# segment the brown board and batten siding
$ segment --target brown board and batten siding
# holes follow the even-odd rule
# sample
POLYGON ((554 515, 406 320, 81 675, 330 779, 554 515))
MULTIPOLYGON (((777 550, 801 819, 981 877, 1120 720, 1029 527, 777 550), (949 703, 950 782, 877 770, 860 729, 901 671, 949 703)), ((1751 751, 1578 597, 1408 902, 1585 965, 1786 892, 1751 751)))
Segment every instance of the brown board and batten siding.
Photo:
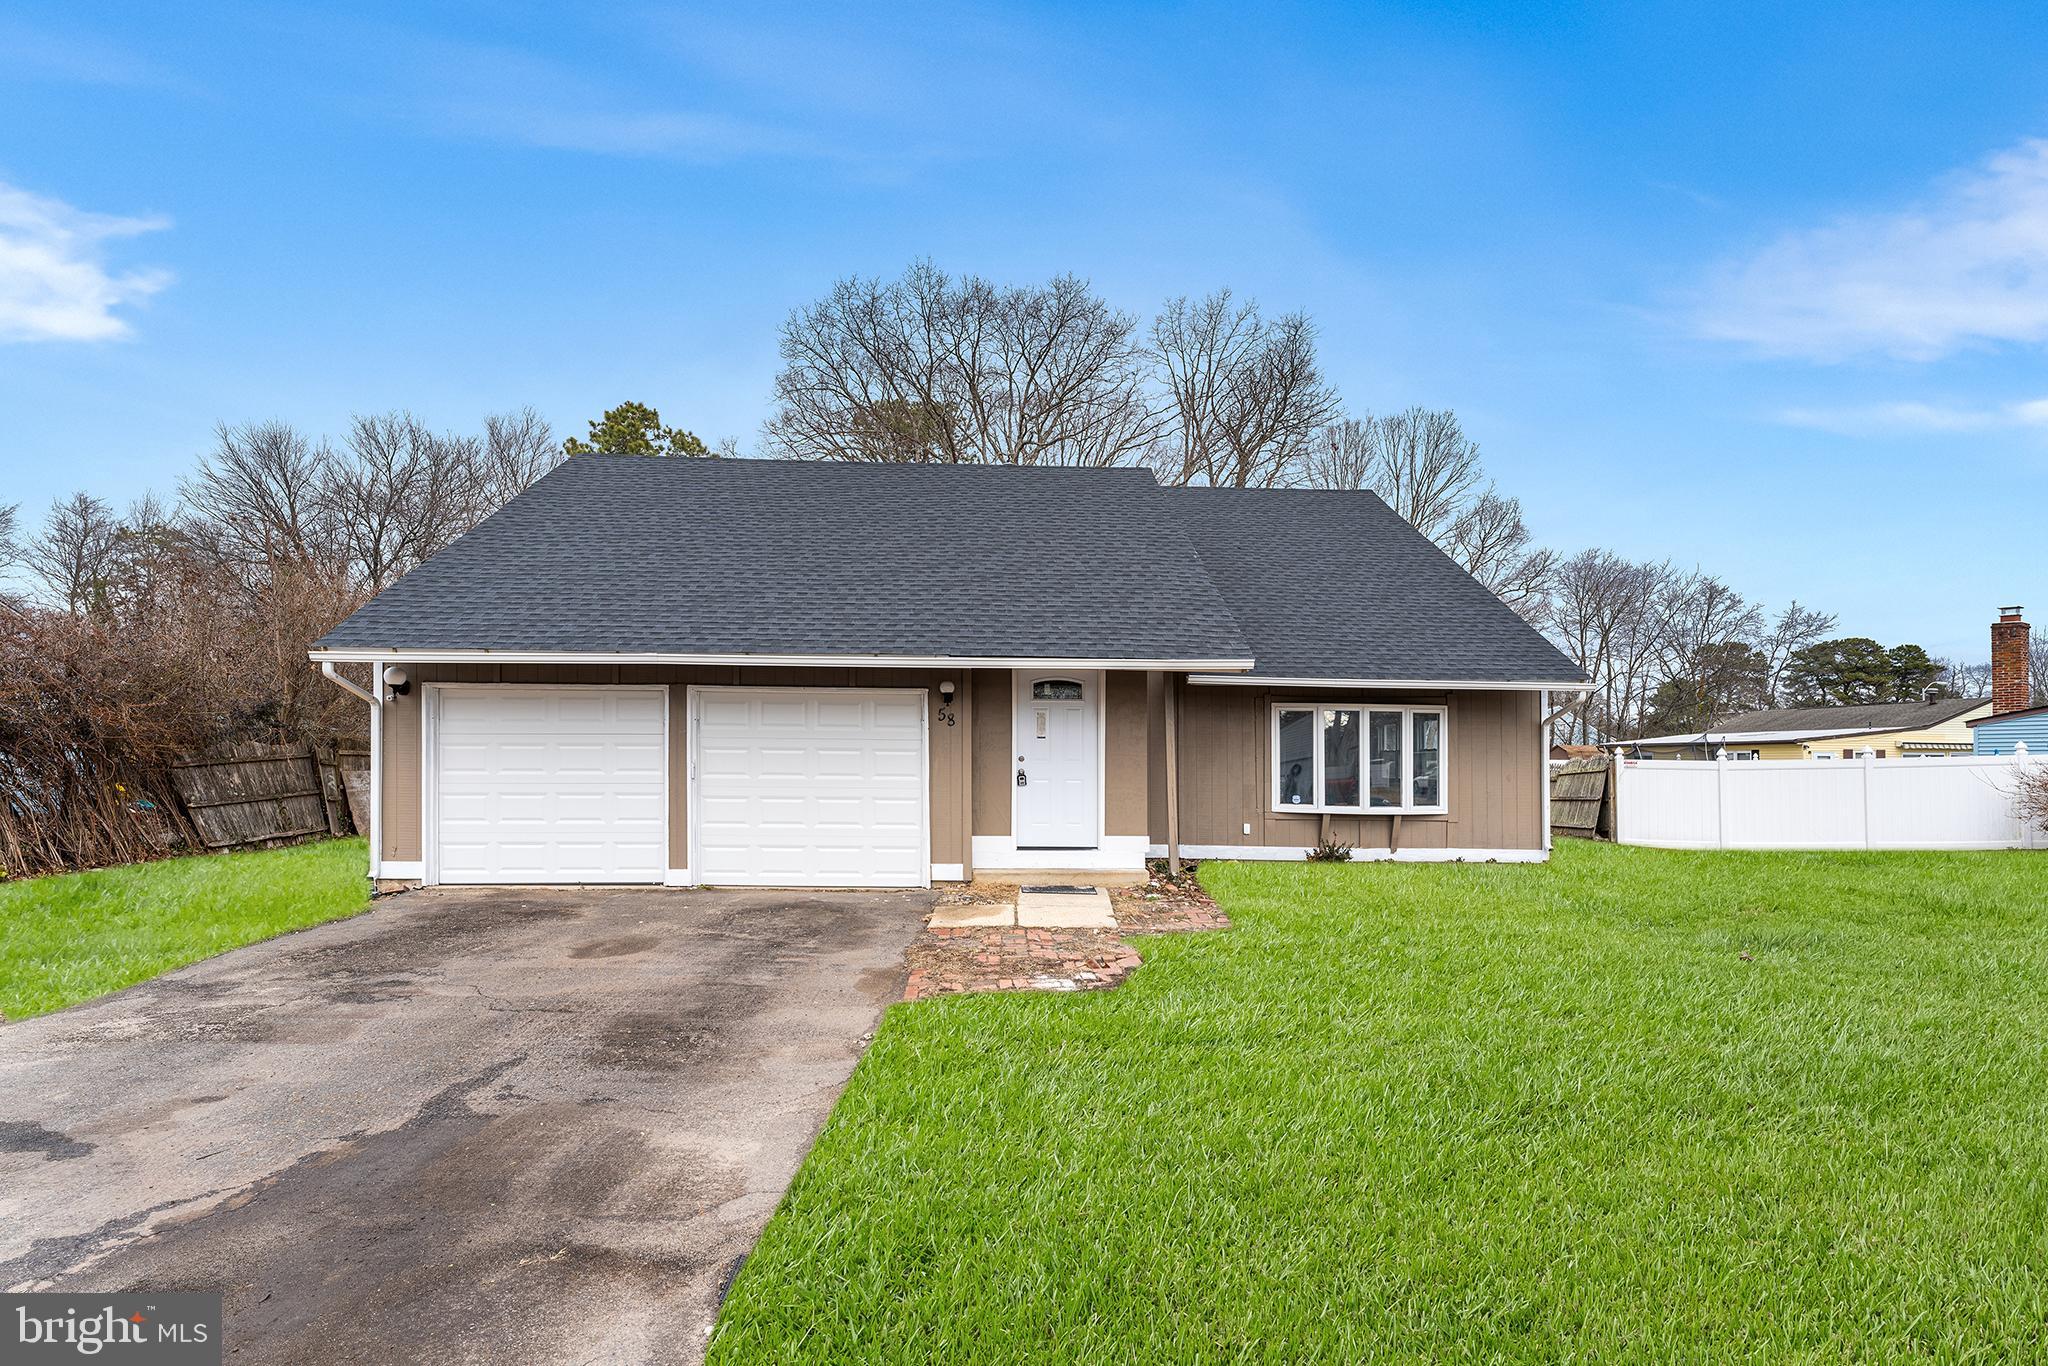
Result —
POLYGON ((1102 722, 1104 728, 1105 836, 1147 836, 1149 832, 1149 794, 1148 773, 1152 751, 1148 733, 1147 674, 1135 671, 1110 671, 1104 675, 1102 722))
POLYGON ((1012 698, 1013 674, 1007 669, 974 670, 971 693, 973 710, 980 722, 974 727, 972 765, 972 827, 976 835, 1007 836, 1012 832, 1013 766, 1012 698))
MULTIPOLYGON (((382 714, 382 855, 386 860, 415 861, 423 859, 421 706, 427 683, 669 685, 669 867, 688 867, 687 686, 922 688, 928 689, 931 861, 938 864, 965 863, 969 858, 965 795, 968 789, 968 741, 974 694, 968 671, 845 668, 695 667, 633 665, 423 664, 407 666, 416 685, 408 694, 388 701, 382 714), (952 726, 941 719, 938 684, 949 679, 956 684, 952 726)), ((993 729, 1006 738, 1009 712, 1006 702, 993 729)))
MULTIPOLYGON (((1323 815, 1271 810, 1271 707, 1278 702, 1355 702, 1446 706, 1448 814, 1389 816, 1331 814, 1330 836, 1360 849, 1540 850, 1543 846, 1542 800, 1546 755, 1542 744, 1540 694, 1530 691, 1460 691, 1441 693, 1182 685, 1180 725, 1180 840, 1186 846, 1310 847, 1321 839, 1323 815)), ((1153 764, 1151 834, 1154 843, 1165 842, 1163 763, 1153 764)), ((1152 735, 1163 736, 1163 683, 1151 686, 1152 735)))

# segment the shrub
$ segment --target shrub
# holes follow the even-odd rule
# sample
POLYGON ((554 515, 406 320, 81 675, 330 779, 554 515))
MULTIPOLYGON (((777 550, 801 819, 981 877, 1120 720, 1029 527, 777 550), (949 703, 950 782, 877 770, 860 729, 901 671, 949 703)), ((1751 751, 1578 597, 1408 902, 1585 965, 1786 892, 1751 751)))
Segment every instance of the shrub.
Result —
POLYGON ((1333 837, 1325 839, 1305 852, 1309 862, 1349 862, 1353 851, 1353 846, 1338 841, 1333 837))
POLYGON ((2039 832, 2048 833, 2048 764, 2033 762, 2022 767, 2016 795, 2018 810, 2022 821, 2029 823, 2039 832))

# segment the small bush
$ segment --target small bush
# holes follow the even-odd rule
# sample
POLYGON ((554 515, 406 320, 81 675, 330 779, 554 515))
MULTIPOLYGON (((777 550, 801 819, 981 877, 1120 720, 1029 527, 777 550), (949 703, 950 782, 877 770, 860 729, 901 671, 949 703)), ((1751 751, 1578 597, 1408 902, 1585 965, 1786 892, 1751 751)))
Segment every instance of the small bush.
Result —
POLYGON ((1309 862, 1349 862, 1354 847, 1331 838, 1327 838, 1305 852, 1309 862))
POLYGON ((2029 763, 2021 771, 2017 794, 2017 806, 2022 821, 2031 824, 2039 831, 2048 832, 2048 767, 2038 763, 2029 763))

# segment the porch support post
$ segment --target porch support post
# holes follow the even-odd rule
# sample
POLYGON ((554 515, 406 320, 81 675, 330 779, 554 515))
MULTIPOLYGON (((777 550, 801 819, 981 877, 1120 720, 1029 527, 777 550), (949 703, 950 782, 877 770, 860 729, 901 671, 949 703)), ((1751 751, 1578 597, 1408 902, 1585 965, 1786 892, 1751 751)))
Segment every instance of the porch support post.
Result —
POLYGON ((958 711, 960 735, 961 835, 961 861, 964 881, 971 883, 975 875, 972 847, 974 832, 974 788, 973 773, 974 743, 973 734, 974 712, 972 700, 977 672, 969 668, 958 676, 955 705, 958 711))
POLYGON ((1178 780, 1178 719, 1181 678, 1179 672, 1167 672, 1165 689, 1165 796, 1166 842, 1169 876, 1177 880, 1181 874, 1178 780))

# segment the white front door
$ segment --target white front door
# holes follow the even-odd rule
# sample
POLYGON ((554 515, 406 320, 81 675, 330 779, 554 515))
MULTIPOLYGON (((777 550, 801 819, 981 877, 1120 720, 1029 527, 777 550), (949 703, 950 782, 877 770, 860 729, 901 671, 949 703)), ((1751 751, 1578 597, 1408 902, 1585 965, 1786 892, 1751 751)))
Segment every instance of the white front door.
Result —
POLYGON ((1014 842, 1018 848, 1095 849, 1100 843, 1099 758, 1098 724, 1100 673, 1030 674, 1018 671, 1013 705, 1015 761, 1013 810, 1014 842))
POLYGON ((431 738, 429 879, 436 882, 520 884, 662 883, 667 865, 667 695, 662 687, 560 686, 428 686, 431 738))
POLYGON ((720 885, 863 887, 919 887, 929 885, 925 692, 901 690, 700 687, 692 690, 691 877, 698 883, 720 885))

